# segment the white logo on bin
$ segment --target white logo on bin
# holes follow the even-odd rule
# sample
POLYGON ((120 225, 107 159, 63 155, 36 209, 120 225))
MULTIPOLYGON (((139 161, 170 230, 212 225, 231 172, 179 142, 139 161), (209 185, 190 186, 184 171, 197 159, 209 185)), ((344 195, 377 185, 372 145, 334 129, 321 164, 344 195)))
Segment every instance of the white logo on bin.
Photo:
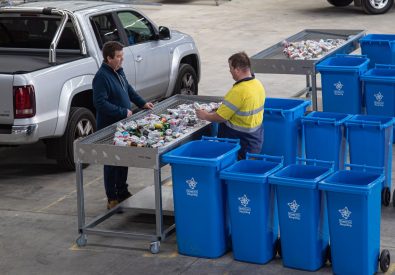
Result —
POLYGON ((186 180, 187 185, 188 183, 189 190, 187 187, 186 192, 186 194, 189 196, 198 197, 198 190, 195 190, 196 187, 198 182, 197 183, 193 177, 189 180, 186 180))
POLYGON ((334 95, 338 96, 342 96, 344 95, 344 91, 343 89, 344 85, 339 81, 338 82, 333 84, 335 86, 334 95))
POLYGON ((251 214, 251 209, 248 205, 250 201, 250 199, 244 194, 243 196, 238 198, 241 204, 241 206, 239 206, 239 213, 244 214, 251 214))
POLYGON ((298 211, 299 206, 301 205, 297 204, 296 200, 291 201, 293 202, 288 203, 289 209, 290 207, 291 212, 288 212, 288 215, 289 219, 300 220, 301 218, 301 213, 296 212, 298 211))
POLYGON ((352 227, 352 220, 349 219, 352 213, 348 208, 346 205, 345 208, 341 209, 338 210, 342 217, 343 218, 339 219, 339 225, 341 226, 348 227, 352 227))
POLYGON ((382 92, 377 92, 379 93, 374 94, 374 96, 376 100, 374 102, 374 106, 379 107, 384 107, 384 103, 383 99, 385 97, 380 93, 382 92))

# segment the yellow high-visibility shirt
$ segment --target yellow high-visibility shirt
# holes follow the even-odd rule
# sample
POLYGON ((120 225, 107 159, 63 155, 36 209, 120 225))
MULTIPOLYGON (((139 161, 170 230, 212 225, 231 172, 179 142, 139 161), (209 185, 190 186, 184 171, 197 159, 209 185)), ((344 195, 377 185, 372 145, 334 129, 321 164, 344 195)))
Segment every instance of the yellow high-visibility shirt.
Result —
POLYGON ((254 78, 247 78, 235 83, 225 96, 223 102, 217 111, 217 114, 226 120, 225 124, 231 128, 243 132, 254 132, 257 128, 261 126, 263 119, 265 96, 265 90, 260 81, 254 78))

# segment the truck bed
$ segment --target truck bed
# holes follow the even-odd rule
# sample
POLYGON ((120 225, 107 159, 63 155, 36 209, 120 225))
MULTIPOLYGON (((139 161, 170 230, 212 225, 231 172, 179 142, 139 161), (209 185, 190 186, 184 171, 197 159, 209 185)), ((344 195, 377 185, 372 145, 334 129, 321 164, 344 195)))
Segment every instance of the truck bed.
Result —
MULTIPOLYGON (((47 52, 32 53, 18 52, 0 51, 0 74, 20 74, 27 73, 53 66, 53 64, 49 64, 49 53, 47 52)), ((84 56, 79 53, 65 52, 57 52, 57 61, 56 65, 62 64, 84 58, 84 56)))

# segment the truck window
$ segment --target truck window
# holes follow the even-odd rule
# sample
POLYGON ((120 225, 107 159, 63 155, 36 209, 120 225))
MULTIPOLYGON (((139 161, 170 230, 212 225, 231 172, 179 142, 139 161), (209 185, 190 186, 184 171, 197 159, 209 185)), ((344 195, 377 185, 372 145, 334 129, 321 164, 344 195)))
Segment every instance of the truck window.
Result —
MULTIPOLYGON (((44 49, 49 49, 51 42, 60 23, 60 17, 25 16, 12 16, 8 17, 0 17, 0 47, 15 48, 44 49)), ((79 49, 79 43, 72 22, 68 21, 61 37, 58 46, 59 49, 79 49)))
POLYGON ((103 14, 101 15, 95 16, 91 18, 91 23, 99 46, 102 48, 103 44, 108 41, 117 41, 121 42, 120 36, 113 18, 111 14, 103 14))
POLYGON ((136 12, 122 11, 123 12, 118 12, 118 16, 125 31, 127 36, 129 45, 146 42, 147 41, 154 40, 155 37, 152 25, 147 19, 140 14, 136 12))

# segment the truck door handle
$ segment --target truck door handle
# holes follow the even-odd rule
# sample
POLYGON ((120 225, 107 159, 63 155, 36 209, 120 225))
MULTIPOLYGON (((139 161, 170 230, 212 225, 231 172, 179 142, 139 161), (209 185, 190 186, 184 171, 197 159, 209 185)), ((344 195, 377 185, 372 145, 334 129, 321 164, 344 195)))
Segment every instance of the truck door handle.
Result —
POLYGON ((135 62, 141 62, 143 59, 143 57, 139 55, 138 55, 135 60, 137 61, 135 62))

